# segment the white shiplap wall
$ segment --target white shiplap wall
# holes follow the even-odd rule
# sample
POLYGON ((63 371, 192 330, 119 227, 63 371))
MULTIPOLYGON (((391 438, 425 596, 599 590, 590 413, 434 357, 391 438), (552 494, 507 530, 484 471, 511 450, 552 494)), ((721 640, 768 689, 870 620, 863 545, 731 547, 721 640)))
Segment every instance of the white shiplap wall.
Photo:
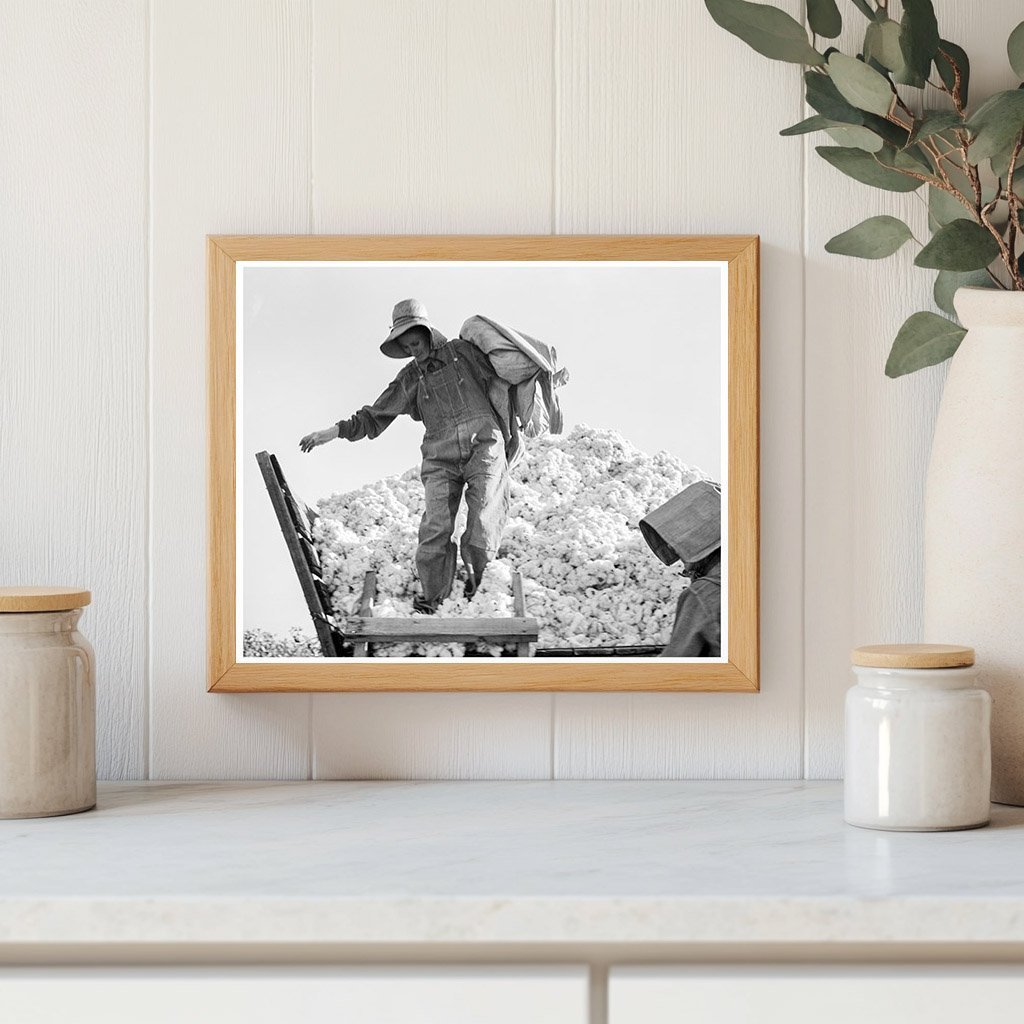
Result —
MULTIPOLYGON (((893 384, 880 374, 890 337, 928 288, 907 262, 870 266, 823 255, 820 244, 836 231, 893 204, 845 180, 777 130, 803 116, 797 70, 764 61, 712 24, 699 0, 100 0, 7 0, 0 9, 0 372, 0 477, 4 482, 0 581, 82 582, 96 591, 85 625, 100 657, 100 773, 112 778, 359 777, 830 777, 840 773, 841 704, 848 646, 866 639, 915 638, 920 619, 920 495, 942 370, 893 384), (206 626, 205 235, 213 232, 757 233, 763 238, 763 692, 757 695, 210 695, 205 692, 206 626)), ((944 30, 973 53, 979 90, 1010 83, 998 49, 1020 16, 1019 0, 991 0, 983 24, 961 0, 938 0, 944 30)))

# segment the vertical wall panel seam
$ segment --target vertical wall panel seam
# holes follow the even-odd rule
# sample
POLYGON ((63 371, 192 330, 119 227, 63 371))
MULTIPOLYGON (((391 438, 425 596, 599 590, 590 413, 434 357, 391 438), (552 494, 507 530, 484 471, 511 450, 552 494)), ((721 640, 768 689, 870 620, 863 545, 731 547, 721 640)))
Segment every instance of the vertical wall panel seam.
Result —
MULTIPOLYGON (((560 233, 560 118, 560 33, 559 29, 560 15, 560 0, 552 0, 551 55, 552 87, 551 111, 552 115, 551 138, 552 145, 551 156, 552 167, 551 176, 551 232, 556 235, 560 233)), ((550 694, 549 737, 550 779, 556 779, 557 756, 557 720, 558 700, 557 693, 550 694)))
MULTIPOLYGON (((307 230, 311 235, 314 231, 315 219, 314 183, 315 95, 314 33, 315 17, 315 0, 307 0, 307 73, 308 77, 307 164, 307 230)), ((313 713, 314 701, 312 695, 306 695, 307 711, 307 745, 306 749, 307 771, 307 780, 315 779, 313 713)))
MULTIPOLYGON (((801 171, 801 190, 802 194, 800 244, 801 296, 801 331, 803 339, 801 366, 801 393, 802 407, 800 440, 801 448, 801 573, 802 585, 800 589, 800 707, 801 711, 800 752, 801 776, 806 779, 809 775, 808 709, 807 702, 807 668, 808 660, 807 597, 809 577, 807 517, 808 476, 806 435, 808 420, 807 362, 808 356, 807 321, 807 264, 809 221, 809 181, 808 166, 810 157, 809 134, 801 137, 802 152, 801 171)), ((803 76, 798 79, 797 121, 806 113, 806 105, 803 101, 803 76)))
POLYGON ((307 165, 308 197, 307 230, 311 235, 314 231, 315 217, 314 187, 314 155, 315 125, 314 121, 315 101, 315 59, 314 46, 315 0, 307 0, 307 53, 308 91, 308 122, 307 165))
POLYGON ((553 0, 552 7, 552 197, 551 201, 552 233, 559 234, 561 221, 560 200, 560 72, 560 0, 553 0))
POLYGON ((152 681, 153 533, 153 407, 153 270, 153 44, 153 0, 147 0, 144 45, 145 51, 145 106, 146 112, 145 133, 145 241, 144 248, 146 289, 145 302, 146 339, 144 357, 146 443, 144 449, 146 459, 144 515, 145 557, 144 561, 146 604, 144 611, 144 668, 142 730, 142 772, 145 779, 151 779, 152 681))

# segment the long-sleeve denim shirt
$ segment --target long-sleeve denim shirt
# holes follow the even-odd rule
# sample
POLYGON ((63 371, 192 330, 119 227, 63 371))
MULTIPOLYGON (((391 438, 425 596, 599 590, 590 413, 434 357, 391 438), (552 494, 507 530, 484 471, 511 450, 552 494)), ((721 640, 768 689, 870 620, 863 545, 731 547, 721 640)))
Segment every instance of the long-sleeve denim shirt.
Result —
MULTIPOLYGON (((371 404, 364 406, 350 417, 338 423, 339 437, 352 441, 377 438, 398 416, 405 414, 422 423, 423 416, 420 404, 421 386, 429 387, 429 378, 414 360, 410 360, 377 399, 371 404)), ((448 363, 457 356, 486 397, 491 382, 497 375, 487 356, 473 345, 461 339, 455 339, 442 345, 432 353, 430 359, 448 363)))
POLYGON ((670 639, 660 657, 721 657, 721 568, 718 564, 707 576, 695 579, 688 588, 683 591, 677 603, 677 614, 670 639))

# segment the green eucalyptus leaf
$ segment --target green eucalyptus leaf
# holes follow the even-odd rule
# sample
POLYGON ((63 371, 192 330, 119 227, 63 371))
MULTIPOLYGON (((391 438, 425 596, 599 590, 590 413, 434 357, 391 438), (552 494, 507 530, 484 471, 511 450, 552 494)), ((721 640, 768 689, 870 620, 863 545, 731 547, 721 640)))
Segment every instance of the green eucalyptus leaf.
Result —
POLYGON ((811 30, 816 34, 828 38, 835 38, 842 32, 842 18, 835 0, 807 0, 807 17, 811 30))
POLYGON ((867 185, 893 192, 911 192, 919 188, 922 182, 881 164, 876 155, 857 149, 819 146, 815 149, 820 156, 843 173, 867 185))
POLYGON ((886 363, 885 372, 888 377, 895 378, 944 361, 953 355, 966 333, 964 329, 946 318, 932 312, 923 311, 914 314, 904 323, 897 335, 886 363))
POLYGON ((874 19, 876 12, 871 7, 867 0, 852 0, 853 4, 869 19, 874 19))
POLYGON ((882 150, 885 144, 883 140, 866 127, 849 125, 838 125, 827 129, 827 134, 840 146, 860 149, 870 153, 876 153, 882 150))
POLYGON ((1018 78, 1024 79, 1024 21, 1014 29, 1009 38, 1007 48, 1010 65, 1018 78))
POLYGON ((978 163, 1003 153, 1014 144, 1024 130, 1024 90, 1017 89, 997 93, 978 109, 968 122, 968 126, 973 136, 969 151, 972 162, 978 163))
POLYGON ((964 206, 954 197, 944 190, 929 185, 928 189, 929 223, 934 226, 944 226, 955 220, 964 219, 970 219, 970 214, 964 206))
POLYGON ((938 177, 938 176, 927 156, 920 146, 916 144, 900 150, 885 151, 880 158, 882 162, 897 169, 919 174, 925 174, 931 177, 938 177))
POLYGON ((972 220, 957 219, 940 228, 925 247, 916 256, 915 265, 926 268, 964 272, 983 269, 1000 256, 1000 249, 997 240, 986 228, 972 220))
MULTIPOLYGON (((1010 140, 1006 147, 990 157, 990 163, 993 174, 999 179, 1008 180, 1010 164, 1020 137, 1019 135, 1010 140)), ((1020 164, 1024 163, 1024 154, 1018 154, 1015 164, 1014 175, 1014 180, 1019 180, 1020 164)))
POLYGON ((940 44, 940 37, 932 0, 903 0, 904 14, 901 24, 900 44, 904 57, 907 70, 914 76, 922 80, 926 80, 933 60, 940 44))
POLYGON ((906 65, 898 71, 893 72, 893 79, 896 84, 909 86, 918 89, 923 89, 927 83, 927 78, 912 70, 909 66, 906 65))
POLYGON ((939 50, 934 59, 935 66, 944 85, 952 93, 955 86, 955 78, 954 65, 959 72, 961 80, 960 89, 961 104, 966 108, 969 98, 970 70, 970 61, 965 51, 957 44, 944 40, 940 40, 939 50))
POLYGON ((823 116, 835 121, 850 124, 864 124, 866 115, 844 99, 829 76, 820 72, 809 71, 805 73, 806 99, 809 106, 823 116))
POLYGON ((956 291, 962 287, 994 287, 994 283, 989 275, 983 269, 971 272, 960 273, 949 271, 940 271, 937 275, 933 290, 934 299, 939 308, 951 316, 956 317, 956 313, 953 301, 956 291))
POLYGON ((905 63, 899 40, 900 26, 898 22, 890 20, 881 23, 873 22, 867 27, 864 43, 864 55, 866 60, 873 60, 891 72, 899 72, 903 70, 905 63))
POLYGON ((864 62, 837 52, 831 55, 828 62, 829 74, 843 98, 854 107, 884 117, 888 115, 895 99, 891 85, 887 79, 864 62))
POLYGON ((962 126, 963 122, 959 114, 954 111, 925 111, 924 117, 920 120, 916 121, 908 139, 908 145, 912 144, 919 139, 941 134, 955 127, 962 126))
POLYGON ((825 246, 827 252, 865 259, 881 259, 892 255, 913 237, 911 230, 903 221, 891 216, 877 216, 868 219, 829 240, 825 246))
POLYGON ((908 143, 908 131, 899 125, 873 114, 865 113, 863 119, 863 124, 886 141, 894 149, 904 149, 908 143))
POLYGON ((798 123, 780 131, 780 135, 785 137, 801 135, 827 129, 837 123, 828 118, 819 115, 815 115, 798 123))
POLYGON ((746 43, 757 52, 771 59, 800 64, 819 65, 824 63, 824 57, 809 43, 805 27, 783 11, 769 5, 752 3, 745 0, 705 0, 705 6, 717 24, 746 43))

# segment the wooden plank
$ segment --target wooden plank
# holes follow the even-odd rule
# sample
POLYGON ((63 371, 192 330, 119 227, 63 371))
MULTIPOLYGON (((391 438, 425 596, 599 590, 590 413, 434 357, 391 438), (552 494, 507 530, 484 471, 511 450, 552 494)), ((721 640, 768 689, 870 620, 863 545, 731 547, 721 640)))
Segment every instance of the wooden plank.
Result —
MULTIPOLYGON (((309 5, 285 0, 177 0, 149 5, 150 86, 140 86, 139 97, 149 97, 150 251, 149 446, 160 468, 151 474, 149 616, 152 685, 149 709, 152 778, 307 778, 309 771, 309 703, 302 698, 285 702, 257 695, 242 702, 225 701, 206 693, 208 645, 223 638, 210 636, 205 595, 212 565, 220 564, 220 552, 209 550, 207 467, 210 451, 207 417, 208 334, 206 316, 205 235, 219 231, 309 231, 310 65, 309 5)), ((256 462, 249 453, 237 467, 239 489, 271 515, 256 462)), ((279 559, 294 585, 284 545, 279 559)))
POLYGON ((372 614, 372 607, 376 597, 377 578, 375 572, 371 570, 366 572, 364 579, 360 602, 360 616, 367 617, 372 614))
POLYGON ((517 617, 525 617, 525 600, 523 591, 522 576, 520 572, 516 571, 512 573, 512 584, 514 615, 517 617))
MULTIPOLYGON (((372 616, 372 609, 376 594, 376 573, 372 570, 365 573, 359 608, 359 615, 365 618, 372 616)), ((364 641, 355 643, 353 657, 365 657, 369 652, 368 644, 364 641)))
POLYGON ((481 642, 488 643, 537 642, 539 625, 536 619, 508 617, 488 618, 437 618, 429 615, 419 618, 366 618, 359 616, 346 620, 345 635, 350 641, 425 642, 481 642))
POLYGON ((314 575, 313 579, 314 583, 314 588, 316 591, 326 615, 330 618, 333 614, 331 596, 322 580, 314 575))
MULTIPOLYGON (((304 537, 297 529, 296 536, 306 564, 310 572, 315 579, 322 579, 322 570, 319 555, 311 542, 304 537)), ((329 609, 329 603, 326 607, 329 609)))
POLYGON ((324 657, 333 657, 337 655, 328 614, 329 607, 324 607, 303 547, 303 540, 298 534, 287 506, 281 484, 283 479, 278 468, 276 472, 270 455, 266 451, 257 453, 256 458, 301 587, 324 657))
POLYGON ((276 454, 270 454, 270 461, 284 495, 286 504, 297 531, 312 543, 312 534, 311 525, 304 510, 305 506, 297 500, 286 480, 276 454))
MULTIPOLYGON (((0 9, 0 182, 0 235, 4 246, 0 307, 0 476, 3 498, 0 582, 63 585, 92 590, 94 602, 83 614, 81 629, 96 649, 97 771, 102 779, 140 779, 146 776, 149 607, 147 512, 150 451, 162 467, 163 453, 149 443, 147 405, 147 201, 147 4, 138 0, 48 0, 5 0, 0 9)), ((203 585, 175 600, 195 606, 203 585)))
POLYGON ((567 647, 535 648, 534 656, 540 658, 552 657, 561 658, 622 657, 626 658, 641 657, 657 657, 664 650, 664 645, 635 645, 616 647, 567 647))
MULTIPOLYGON (((513 609, 515 617, 526 617, 526 606, 521 572, 515 571, 512 575, 513 609)), ((527 642, 522 642, 517 645, 517 656, 522 657, 529 657, 531 653, 531 644, 527 642)))

